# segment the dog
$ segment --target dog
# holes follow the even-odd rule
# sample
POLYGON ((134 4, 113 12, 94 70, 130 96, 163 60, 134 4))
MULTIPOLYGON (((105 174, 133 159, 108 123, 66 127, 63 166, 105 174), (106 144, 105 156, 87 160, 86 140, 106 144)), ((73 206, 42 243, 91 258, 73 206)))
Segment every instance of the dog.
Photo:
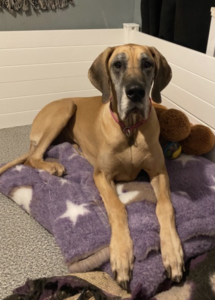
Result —
POLYGON ((61 176, 66 172, 65 168, 57 162, 43 161, 44 153, 51 143, 69 142, 81 148, 83 155, 94 168, 94 180, 103 200, 111 226, 110 259, 112 271, 116 280, 123 288, 127 290, 132 273, 134 263, 133 244, 129 231, 126 210, 124 204, 120 202, 115 189, 115 181, 133 181, 143 168, 148 174, 157 200, 156 213, 160 226, 160 242, 162 258, 168 277, 177 282, 181 280, 184 268, 182 246, 176 230, 173 207, 171 202, 168 175, 166 170, 164 157, 159 141, 159 123, 150 99, 150 91, 154 102, 161 103, 160 93, 170 82, 172 75, 171 69, 165 58, 156 48, 133 44, 128 44, 123 46, 109 47, 96 58, 89 70, 88 76, 92 84, 101 92, 102 96, 79 98, 69 98, 51 102, 40 111, 33 122, 30 137, 30 148, 28 153, 0 168, 0 174, 9 168, 17 164, 22 163, 33 168, 42 169, 54 175, 61 176))

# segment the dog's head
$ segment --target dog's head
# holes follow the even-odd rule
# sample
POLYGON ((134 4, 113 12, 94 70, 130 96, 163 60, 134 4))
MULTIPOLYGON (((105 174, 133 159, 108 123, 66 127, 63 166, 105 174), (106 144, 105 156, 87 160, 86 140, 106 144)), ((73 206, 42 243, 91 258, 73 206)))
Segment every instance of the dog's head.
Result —
POLYGON ((167 85, 171 79, 172 74, 171 69, 166 60, 155 48, 132 44, 127 44, 127 45, 115 47, 109 47, 102 53, 98 57, 93 63, 89 71, 88 75, 91 82, 96 88, 102 92, 103 103, 108 102, 112 94, 114 99, 117 101, 117 108, 119 116, 122 120, 125 120, 129 114, 134 113, 140 114, 144 119, 147 116, 149 108, 149 95, 152 86, 152 92, 151 92, 153 101, 160 103, 161 101, 161 97, 160 93, 167 85))

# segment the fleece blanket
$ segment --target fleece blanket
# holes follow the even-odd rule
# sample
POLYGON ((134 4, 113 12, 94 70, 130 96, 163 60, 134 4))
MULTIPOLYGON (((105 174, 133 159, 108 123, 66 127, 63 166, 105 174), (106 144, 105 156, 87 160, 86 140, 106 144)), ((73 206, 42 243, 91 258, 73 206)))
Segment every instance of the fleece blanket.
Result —
MULTIPOLYGON (((3 174, 0 178, 0 191, 15 201, 49 231, 53 234, 64 256, 70 272, 78 272, 94 270, 99 268, 111 275, 109 260, 110 229, 106 212, 98 192, 94 184, 92 175, 93 171, 92 167, 69 143, 65 143, 48 149, 47 156, 57 159, 66 167, 67 175, 63 178, 52 176, 45 171, 37 170, 21 165, 14 167, 3 174)), ((189 258, 203 253, 215 247, 215 165, 202 157, 196 157, 181 155, 176 161, 166 161, 170 181, 172 200, 176 215, 176 226, 183 245, 185 261, 189 258)), ((132 294, 141 294, 142 299, 153 296, 165 280, 166 276, 159 250, 159 227, 155 213, 155 197, 146 174, 142 172, 135 182, 117 184, 117 191, 120 198, 127 206, 129 227, 134 244, 135 263, 133 276, 130 286, 132 294)))

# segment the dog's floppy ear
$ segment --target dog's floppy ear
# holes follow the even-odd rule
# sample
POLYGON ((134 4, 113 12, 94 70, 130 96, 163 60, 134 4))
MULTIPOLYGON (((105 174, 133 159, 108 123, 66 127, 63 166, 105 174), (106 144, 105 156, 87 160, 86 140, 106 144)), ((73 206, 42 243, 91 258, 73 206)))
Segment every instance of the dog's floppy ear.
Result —
POLYGON ((167 86, 170 81, 172 77, 172 71, 168 63, 164 57, 157 49, 153 47, 149 47, 149 51, 150 51, 154 59, 155 65, 155 71, 154 82, 151 95, 154 102, 161 103, 161 96, 160 92, 167 86))
POLYGON ((93 85, 100 91, 102 92, 102 101, 103 103, 107 103, 109 101, 111 94, 110 79, 108 69, 108 61, 115 48, 116 47, 109 47, 103 52, 98 56, 91 66, 88 72, 88 77, 93 85))

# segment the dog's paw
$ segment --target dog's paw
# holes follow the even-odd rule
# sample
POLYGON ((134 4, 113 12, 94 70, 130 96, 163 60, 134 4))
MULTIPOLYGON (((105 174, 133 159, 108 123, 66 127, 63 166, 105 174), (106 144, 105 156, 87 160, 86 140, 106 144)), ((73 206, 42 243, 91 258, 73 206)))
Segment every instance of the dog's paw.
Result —
POLYGON ((161 235, 161 252, 164 266, 167 272, 168 279, 169 278, 171 278, 171 280, 176 282, 180 282, 183 276, 183 271, 185 270, 184 266, 183 253, 181 242, 175 229, 172 229, 167 232, 161 232, 160 237, 161 235))
POLYGON ((48 172, 52 175, 59 176, 59 177, 63 176, 66 172, 66 171, 63 165, 60 164, 55 162, 44 162, 44 166, 43 164, 42 169, 48 172))
POLYGON ((51 174, 51 175, 62 176, 67 173, 63 165, 59 164, 60 163, 53 161, 55 160, 50 161, 36 160, 31 158, 24 163, 27 166, 34 167, 32 168, 43 170, 51 174))
POLYGON ((59 164, 57 159, 49 158, 45 161, 41 159, 35 159, 31 157, 29 159, 28 158, 24 164, 24 165, 29 166, 33 168, 43 170, 51 174, 51 175, 55 175, 60 177, 66 174, 66 171, 63 165, 59 164))
POLYGON ((114 277, 114 278, 123 289, 128 290, 129 285, 129 281, 131 280, 132 273, 134 261, 133 250, 133 243, 131 239, 129 234, 123 235, 124 234, 116 236, 117 237, 112 236, 110 246, 110 257, 111 267, 114 277))

